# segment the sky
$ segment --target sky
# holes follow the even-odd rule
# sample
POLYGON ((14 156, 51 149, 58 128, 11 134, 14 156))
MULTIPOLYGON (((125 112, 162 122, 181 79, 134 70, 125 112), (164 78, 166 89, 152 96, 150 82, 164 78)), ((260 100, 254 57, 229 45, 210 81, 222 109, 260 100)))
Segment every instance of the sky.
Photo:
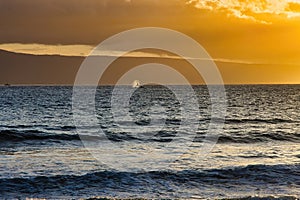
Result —
MULTIPOLYGON (((16 84, 71 84, 80 64, 96 45, 111 36, 120 32, 134 28, 147 27, 162 27, 179 31, 191 37, 204 47, 216 63, 226 84, 292 83, 300 83, 300 0, 164 0, 87 0, 0 0, 0 84, 8 82, 16 84), (78 56, 79 60, 73 63, 67 60, 73 59, 78 56), (56 67, 47 64, 52 60, 56 67), (26 59, 26 64, 16 61, 26 59), (42 72, 54 70, 52 74, 42 72), (14 75, 23 73, 23 77, 14 75), (61 71, 65 71, 62 77, 61 71)), ((164 64, 172 64, 179 57, 142 50, 126 55, 126 65, 134 67, 135 59, 140 59, 148 58, 150 62, 159 61, 163 58, 170 60, 164 64)), ((111 50, 97 52, 101 56, 114 56, 115 52, 111 50)), ((119 73, 123 63, 119 62, 119 66, 116 66, 109 76, 119 73)))

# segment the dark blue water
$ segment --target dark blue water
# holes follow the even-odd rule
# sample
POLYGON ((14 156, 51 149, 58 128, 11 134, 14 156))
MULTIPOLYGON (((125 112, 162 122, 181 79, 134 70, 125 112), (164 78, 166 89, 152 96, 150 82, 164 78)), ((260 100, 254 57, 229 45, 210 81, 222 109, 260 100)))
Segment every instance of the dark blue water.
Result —
MULTIPOLYGON (((198 158, 197 154, 205 139, 205 135, 209 122, 222 123, 222 119, 210 119, 211 103, 205 86, 195 86, 200 114, 194 116, 199 126, 196 132, 191 132, 188 125, 183 129, 183 133, 195 135, 190 150, 169 165, 157 163, 157 168, 139 168, 133 163, 118 163, 118 159, 113 165, 98 160, 85 148, 83 140, 96 141, 114 155, 120 155, 124 157, 124 153, 115 148, 107 149, 107 141, 131 151, 126 142, 138 143, 143 151, 151 146, 162 146, 171 142, 177 136, 181 121, 181 104, 172 91, 160 86, 150 86, 137 89, 131 98, 129 104, 129 117, 115 120, 111 108, 112 87, 98 87, 96 98, 96 112, 97 122, 105 134, 106 139, 90 133, 95 132, 95 127, 89 127, 87 132, 79 136, 73 119, 72 102, 72 87, 0 87, 0 199, 22 198, 39 198, 60 199, 101 197, 134 198, 180 198, 195 199, 257 197, 300 197, 300 85, 250 85, 248 86, 226 86, 227 100, 227 113, 224 125, 224 131, 219 136, 218 144, 203 158, 198 158), (159 119, 163 115, 164 126, 151 125, 152 117, 159 119), (137 128, 131 128, 132 122, 137 128), (127 130, 120 129, 120 125, 127 130)), ((146 155, 134 159, 139 163, 147 163, 150 158, 146 155)), ((181 149, 171 149, 169 155, 180 153, 181 149)), ((178 86, 177 91, 185 93, 185 86, 178 86)), ((168 158, 167 154, 162 154, 162 163, 168 158)))

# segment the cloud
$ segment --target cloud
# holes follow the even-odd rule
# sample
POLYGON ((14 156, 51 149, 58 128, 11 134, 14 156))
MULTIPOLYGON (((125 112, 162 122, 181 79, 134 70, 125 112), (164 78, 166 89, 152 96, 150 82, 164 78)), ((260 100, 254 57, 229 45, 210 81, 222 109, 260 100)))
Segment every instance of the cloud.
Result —
POLYGON ((244 0, 189 0, 187 4, 192 4, 199 9, 214 10, 220 11, 227 12, 229 16, 234 16, 238 18, 251 20, 257 22, 268 24, 272 22, 268 19, 264 20, 259 17, 259 15, 282 15, 288 18, 296 17, 300 17, 300 10, 294 8, 300 5, 300 0, 250 0, 252 1, 244 0))
MULTIPOLYGON (((11 43, 7 43, 5 44, 0 44, 0 49, 11 52, 18 53, 33 55, 50 55, 71 56, 75 56, 86 57, 94 50, 94 46, 88 45, 59 45, 37 44, 31 44, 11 43)), ((167 55, 168 54, 163 54, 148 52, 139 51, 129 52, 131 53, 121 52, 121 53, 125 54, 124 57, 132 57, 155 58, 162 58, 179 59, 179 57, 167 55)), ((120 54, 120 52, 115 50, 111 50, 99 51, 95 50, 92 55, 105 56, 116 56, 120 54)))
POLYGON ((35 55, 52 55, 71 56, 87 56, 89 52, 93 49, 93 47, 88 45, 56 45, 36 44, 28 44, 12 43, 9 43, 5 44, 0 44, 0 49, 7 51, 18 53, 28 54, 35 55))
MULTIPOLYGON (((98 51, 94 49, 96 47, 89 45, 58 45, 36 44, 6 43, 8 44, 0 44, 0 50, 3 50, 11 52, 32 55, 47 55, 49 56, 54 55, 67 56, 86 57, 90 55, 97 56, 107 56, 116 57, 120 55, 120 53, 124 55, 121 57, 134 58, 162 58, 176 60, 200 60, 204 61, 211 60, 206 58, 182 57, 164 52, 150 52, 141 50, 127 53, 128 52, 122 52, 111 49, 106 50, 98 51)), ((211 59, 212 60, 219 63, 228 63, 248 65, 272 65, 283 64, 283 63, 273 63, 261 61, 256 61, 244 59, 215 58, 211 59)), ((284 63, 284 64, 294 65, 298 63, 284 63)))
POLYGON ((147 26, 169 27, 173 29, 186 23, 185 19, 191 16, 190 12, 184 6, 188 7, 185 0, 170 0, 166 1, 152 0, 114 0, 22 0, 0 0, 0 30, 0 43, 32 43, 61 44, 97 44, 104 39, 114 34, 128 29, 147 26))

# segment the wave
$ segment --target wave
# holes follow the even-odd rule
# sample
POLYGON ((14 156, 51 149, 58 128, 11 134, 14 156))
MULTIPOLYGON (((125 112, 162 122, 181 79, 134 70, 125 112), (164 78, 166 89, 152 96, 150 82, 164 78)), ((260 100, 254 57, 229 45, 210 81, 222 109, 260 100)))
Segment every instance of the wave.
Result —
POLYGON ((77 128, 74 126, 51 126, 51 127, 47 125, 17 125, 15 126, 1 126, 1 128, 16 130, 21 129, 35 129, 39 128, 49 130, 67 131, 75 130, 77 128))
MULTIPOLYGON (((300 200, 297 197, 293 196, 266 196, 262 197, 256 196, 248 196, 246 197, 235 198, 231 198, 219 199, 222 200, 300 200)), ((115 200, 115 198, 103 197, 93 197, 89 198, 84 200, 115 200)), ((147 198, 137 198, 140 200, 147 200, 147 198)), ((131 200, 127 198, 126 198, 122 198, 125 200, 131 200)), ((123 199, 121 198, 117 198, 120 200, 122 200, 123 199)), ((197 197, 196 199, 198 199, 197 197)))
MULTIPOLYGON (((265 142, 274 141, 279 141, 296 142, 294 143, 300 142, 300 133, 287 133, 279 131, 278 132, 270 133, 258 133, 254 132, 239 134, 232 133, 228 134, 223 134, 218 137, 218 143, 243 143, 248 144, 265 142)), ((210 136, 206 137, 206 136, 202 134, 198 134, 194 140, 194 142, 203 142, 205 138, 206 139, 210 140, 210 136)))
POLYGON ((44 133, 37 130, 26 130, 22 131, 10 130, 3 130, 1 131, 0 132, 0 142, 5 142, 9 141, 13 142, 17 142, 29 140, 35 141, 33 140, 78 140, 80 139, 78 135, 64 134, 56 134, 44 133))
POLYGON ((96 141, 108 139, 114 142, 129 141, 133 140, 140 141, 144 141, 125 133, 107 133, 105 138, 100 136, 94 135, 87 135, 69 134, 60 134, 46 133, 41 131, 35 130, 25 130, 21 131, 15 130, 3 130, 1 131, 0 132, 0 142, 13 142, 34 141, 78 141, 82 140, 91 141, 96 141))
POLYGON ((208 122, 217 123, 234 124, 271 124, 292 123, 300 123, 300 121, 289 119, 274 118, 272 119, 263 119, 253 118, 255 119, 248 118, 236 119, 232 119, 228 118, 224 120, 225 119, 215 118, 203 118, 205 119, 200 119, 200 122, 208 122))
POLYGON ((294 196, 269 196, 261 197, 257 196, 253 197, 249 196, 250 197, 233 198, 227 199, 229 198, 223 199, 220 200, 298 200, 298 198, 294 196))
MULTIPOLYGON (((87 135, 67 134, 62 134, 48 133, 36 130, 25 130, 21 131, 15 130, 2 130, 0 133, 0 143, 6 142, 41 141, 77 141, 81 140, 96 141, 109 139, 113 142, 133 141, 136 142, 162 142, 160 143, 172 142, 172 138, 176 138, 176 132, 165 131, 161 131, 157 134, 150 138, 143 138, 143 135, 133 135, 123 132, 107 132, 105 138, 95 135, 87 135)), ((255 133, 237 134, 231 133, 230 135, 225 133, 219 136, 218 143, 256 143, 274 141, 300 142, 300 134, 295 134, 278 131, 274 133, 255 133)), ((206 139, 210 140, 210 137, 202 134, 197 134, 193 142, 202 142, 206 139)))
POLYGON ((251 165, 244 167, 205 170, 163 171, 137 172, 129 172, 107 171, 96 172, 83 175, 60 175, 48 177, 49 176, 40 176, 28 178, 10 178, 0 179, 0 192, 4 197, 9 195, 14 196, 13 190, 20 194, 43 194, 47 196, 47 192, 62 196, 65 194, 72 196, 78 195, 79 191, 89 191, 88 195, 103 195, 107 191, 125 191, 131 194, 142 191, 138 189, 147 188, 150 193, 163 193, 171 195, 174 190, 172 188, 178 186, 191 189, 205 186, 210 187, 233 188, 237 190, 252 187, 258 188, 263 185, 266 188, 276 188, 282 186, 289 188, 300 188, 300 164, 294 165, 251 165))
POLYGON ((275 119, 226 119, 226 123, 229 124, 250 123, 255 123, 253 124, 262 123, 272 124, 285 123, 299 123, 299 121, 290 120, 277 118, 273 118, 275 119))
POLYGON ((296 142, 300 142, 300 134, 294 134, 270 133, 266 133, 262 134, 262 133, 253 134, 249 133, 244 136, 220 136, 218 142, 219 143, 255 143, 273 141, 281 141, 296 142))
POLYGON ((58 126, 54 127, 47 127, 44 129, 48 130, 52 130, 67 131, 71 131, 76 129, 76 127, 74 126, 58 126))

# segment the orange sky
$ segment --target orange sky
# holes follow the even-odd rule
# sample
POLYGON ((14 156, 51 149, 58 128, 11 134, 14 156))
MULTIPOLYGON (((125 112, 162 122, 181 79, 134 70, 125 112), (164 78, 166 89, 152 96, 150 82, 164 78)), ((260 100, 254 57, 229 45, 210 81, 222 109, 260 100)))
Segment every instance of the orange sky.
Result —
MULTIPOLYGON (((25 54, 40 55, 86 56, 92 48, 109 36, 128 29, 140 27, 155 26, 168 28, 183 32, 199 42, 208 52, 217 63, 226 83, 231 84, 248 83, 300 83, 300 0, 254 0, 249 2, 240 0, 224 0, 220 1, 208 0, 168 0, 164 1, 154 0, 45 0, 28 0, 24 1, 14 0, 0 0, 0 50, 25 54)), ((5 63, 10 63, 7 57, 0 54, 0 83, 7 81, 21 84, 25 81, 15 80, 5 63)), ((138 57, 160 57, 160 55, 145 53, 141 51, 131 55, 131 59, 138 57)), ((24 82, 34 84, 38 82, 39 74, 37 77, 31 76, 24 82)), ((99 52, 100 55, 113 56, 113 51, 99 52)), ((35 65, 35 55, 31 63, 35 65)), ((30 70, 18 67, 22 70, 30 70)), ((68 66, 58 66, 63 68, 68 66)))

